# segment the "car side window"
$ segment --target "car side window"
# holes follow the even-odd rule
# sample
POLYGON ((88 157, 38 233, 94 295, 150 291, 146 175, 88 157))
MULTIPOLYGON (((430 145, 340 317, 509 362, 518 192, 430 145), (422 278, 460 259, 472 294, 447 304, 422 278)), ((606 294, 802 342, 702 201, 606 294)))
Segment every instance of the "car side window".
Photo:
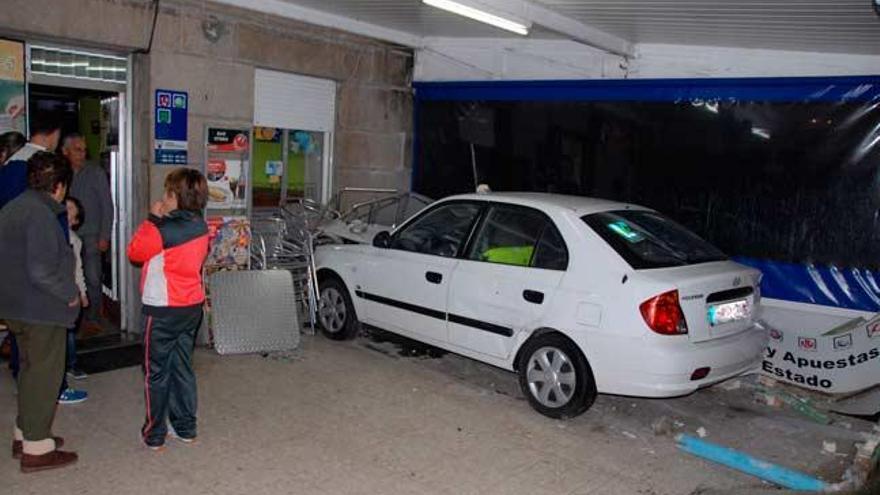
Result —
POLYGON ((538 243, 532 263, 533 267, 551 270, 566 270, 568 266, 568 251, 560 233, 552 223, 548 223, 538 243))
POLYGON ((468 258, 473 260, 527 267, 531 265, 532 261, 539 238, 549 223, 548 219, 540 212, 527 208, 497 205, 492 207, 485 219, 478 234, 475 239, 468 254, 468 258))
POLYGON ((472 203, 452 203, 447 205, 440 206, 418 218, 394 235, 391 244, 391 248, 407 251, 455 258, 470 232, 473 223, 480 211, 480 205, 472 203))

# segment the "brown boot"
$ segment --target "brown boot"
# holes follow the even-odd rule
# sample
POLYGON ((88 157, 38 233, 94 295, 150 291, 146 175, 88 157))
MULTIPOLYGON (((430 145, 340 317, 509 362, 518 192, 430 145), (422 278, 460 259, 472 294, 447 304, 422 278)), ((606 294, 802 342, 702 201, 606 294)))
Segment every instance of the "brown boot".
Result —
MULTIPOLYGON (((21 458, 23 451, 23 442, 20 440, 14 440, 12 444, 12 458, 17 460, 21 458)), ((55 449, 61 448, 64 444, 64 439, 60 437, 53 437, 55 444, 55 449)))
POLYGON ((42 455, 32 455, 23 453, 21 458, 20 465, 21 472, 28 473, 64 467, 76 463, 78 459, 78 455, 73 452, 55 450, 42 455))

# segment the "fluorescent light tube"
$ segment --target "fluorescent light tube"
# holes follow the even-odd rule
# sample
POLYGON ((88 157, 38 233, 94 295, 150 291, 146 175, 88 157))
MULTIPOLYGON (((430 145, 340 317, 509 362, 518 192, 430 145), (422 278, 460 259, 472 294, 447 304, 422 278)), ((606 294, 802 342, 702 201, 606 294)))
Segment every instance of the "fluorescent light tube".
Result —
POLYGON ((764 139, 769 139, 772 137, 771 136, 770 132, 766 129, 755 127, 751 128, 751 133, 754 135, 764 139))
POLYGON ((519 22, 513 21, 455 1, 449 0, 423 0, 424 4, 454 13, 481 22, 503 29, 525 36, 529 34, 529 27, 519 22))

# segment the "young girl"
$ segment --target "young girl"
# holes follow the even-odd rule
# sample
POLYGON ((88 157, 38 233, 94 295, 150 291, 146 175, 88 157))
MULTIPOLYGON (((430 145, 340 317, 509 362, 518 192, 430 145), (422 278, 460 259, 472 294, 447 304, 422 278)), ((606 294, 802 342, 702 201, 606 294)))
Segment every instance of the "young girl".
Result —
POLYGON ((187 443, 194 441, 197 435, 196 422, 197 391, 192 359, 196 333, 201 325, 205 295, 202 276, 202 266, 208 253, 208 227, 201 214, 207 203, 208 191, 206 179, 199 171, 179 167, 166 176, 164 198, 153 204, 148 218, 136 231, 128 247, 128 256, 133 263, 143 264, 141 285, 143 309, 146 420, 141 431, 144 444, 154 450, 161 450, 164 446, 169 421, 176 437, 187 443))
MULTIPOLYGON (((80 201, 73 197, 68 197, 65 201, 67 212, 67 219, 70 230, 69 235, 69 240, 75 256, 75 270, 74 277, 79 290, 81 307, 89 307, 89 301, 87 295, 81 257, 82 241, 76 233, 84 218, 83 208, 80 201)), ((67 375, 79 379, 83 379, 87 376, 76 368, 76 327, 68 329, 67 335, 66 370, 62 383, 58 400, 58 404, 73 404, 82 402, 88 399, 88 395, 86 391, 74 389, 68 386, 67 375)))

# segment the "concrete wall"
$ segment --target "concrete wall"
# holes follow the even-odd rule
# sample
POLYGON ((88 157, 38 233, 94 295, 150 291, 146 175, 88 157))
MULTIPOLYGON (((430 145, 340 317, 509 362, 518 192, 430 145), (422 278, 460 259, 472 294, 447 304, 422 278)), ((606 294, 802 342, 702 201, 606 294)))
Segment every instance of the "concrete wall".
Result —
POLYGON ((750 49, 702 46, 643 44, 636 45, 634 58, 624 59, 575 42, 555 40, 507 40, 434 38, 426 40, 425 47, 417 51, 414 77, 416 81, 583 79, 626 78, 737 77, 816 76, 851 75, 875 75, 880 73, 880 56, 750 49))
MULTIPOLYGON (((136 55, 134 103, 135 110, 134 171, 143 188, 137 196, 141 206, 159 195, 166 168, 152 166, 152 93, 158 87, 190 92, 189 153, 191 165, 200 165, 203 160, 204 125, 248 126, 252 125, 254 67, 258 67, 331 79, 338 83, 337 120, 334 155, 336 175, 333 187, 366 186, 409 188, 412 112, 410 85, 412 54, 409 50, 330 29, 322 28, 241 9, 193 0, 163 0, 150 55, 136 55), (208 17, 220 21, 222 36, 214 43, 203 36, 202 24, 208 17)), ((151 1, 137 0, 4 0, 0 22, 0 35, 33 41, 51 41, 70 45, 108 49, 127 53, 146 48, 152 16, 151 1)))

